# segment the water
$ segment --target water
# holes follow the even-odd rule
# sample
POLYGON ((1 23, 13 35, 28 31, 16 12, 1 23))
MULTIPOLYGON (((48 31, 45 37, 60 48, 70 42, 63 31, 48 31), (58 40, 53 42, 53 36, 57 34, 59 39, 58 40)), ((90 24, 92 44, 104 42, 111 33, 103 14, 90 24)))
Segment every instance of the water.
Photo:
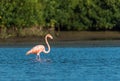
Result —
POLYGON ((37 62, 35 59, 35 55, 31 55, 27 56, 25 54, 30 48, 25 47, 23 48, 0 48, 0 81, 120 81, 120 47, 82 47, 84 48, 77 47, 73 48, 65 47, 62 48, 61 46, 60 48, 54 47, 52 48, 50 53, 48 54, 41 54, 42 62, 37 62))

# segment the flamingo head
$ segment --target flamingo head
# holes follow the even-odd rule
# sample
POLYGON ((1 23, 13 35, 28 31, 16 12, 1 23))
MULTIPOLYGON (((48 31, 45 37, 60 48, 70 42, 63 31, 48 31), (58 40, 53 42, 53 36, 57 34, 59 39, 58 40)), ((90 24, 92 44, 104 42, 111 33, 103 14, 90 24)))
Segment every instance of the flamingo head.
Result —
POLYGON ((51 34, 47 34, 46 37, 50 37, 48 38, 53 39, 52 35, 51 34))

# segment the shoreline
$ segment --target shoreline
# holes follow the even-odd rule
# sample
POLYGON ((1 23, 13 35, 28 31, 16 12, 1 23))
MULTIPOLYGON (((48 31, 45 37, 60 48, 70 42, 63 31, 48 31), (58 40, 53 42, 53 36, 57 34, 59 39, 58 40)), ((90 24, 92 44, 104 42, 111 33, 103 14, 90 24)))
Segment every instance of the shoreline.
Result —
MULTIPOLYGON (((50 42, 51 46, 56 47, 92 47, 90 46, 95 47, 100 47, 107 46, 105 47, 114 46, 118 46, 116 47, 120 46, 120 32, 113 32, 109 31, 103 32, 90 32, 86 31, 78 32, 71 31, 69 32, 60 32, 58 36, 56 35, 55 35, 53 40, 50 40, 49 38, 49 44, 50 42)), ((36 36, 37 37, 17 37, 5 39, 0 39, 0 47, 31 47, 35 45, 40 44, 46 45, 44 39, 44 37, 40 37, 36 36)))

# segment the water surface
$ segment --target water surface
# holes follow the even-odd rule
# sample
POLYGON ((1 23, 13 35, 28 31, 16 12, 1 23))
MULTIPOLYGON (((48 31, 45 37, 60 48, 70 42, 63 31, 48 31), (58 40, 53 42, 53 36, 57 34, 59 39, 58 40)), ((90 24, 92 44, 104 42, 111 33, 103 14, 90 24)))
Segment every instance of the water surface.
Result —
POLYGON ((39 62, 35 60, 35 55, 31 55, 27 56, 24 54, 32 47, 16 48, 13 47, 3 48, 1 46, 0 51, 0 81, 120 81, 120 47, 72 47, 54 47, 52 48, 50 53, 48 54, 41 54, 42 62, 39 62))

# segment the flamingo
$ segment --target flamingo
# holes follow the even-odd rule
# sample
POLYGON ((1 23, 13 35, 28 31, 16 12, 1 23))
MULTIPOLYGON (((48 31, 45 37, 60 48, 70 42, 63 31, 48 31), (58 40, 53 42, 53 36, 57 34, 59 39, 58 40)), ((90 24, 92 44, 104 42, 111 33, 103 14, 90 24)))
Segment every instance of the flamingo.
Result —
POLYGON ((44 45, 37 45, 35 46, 25 54, 27 55, 32 54, 36 54, 36 58, 39 62, 41 60, 40 57, 40 53, 42 52, 46 54, 50 52, 50 46, 48 42, 47 38, 53 39, 52 35, 48 34, 45 36, 45 41, 48 47, 48 50, 46 52, 45 47, 44 45))

